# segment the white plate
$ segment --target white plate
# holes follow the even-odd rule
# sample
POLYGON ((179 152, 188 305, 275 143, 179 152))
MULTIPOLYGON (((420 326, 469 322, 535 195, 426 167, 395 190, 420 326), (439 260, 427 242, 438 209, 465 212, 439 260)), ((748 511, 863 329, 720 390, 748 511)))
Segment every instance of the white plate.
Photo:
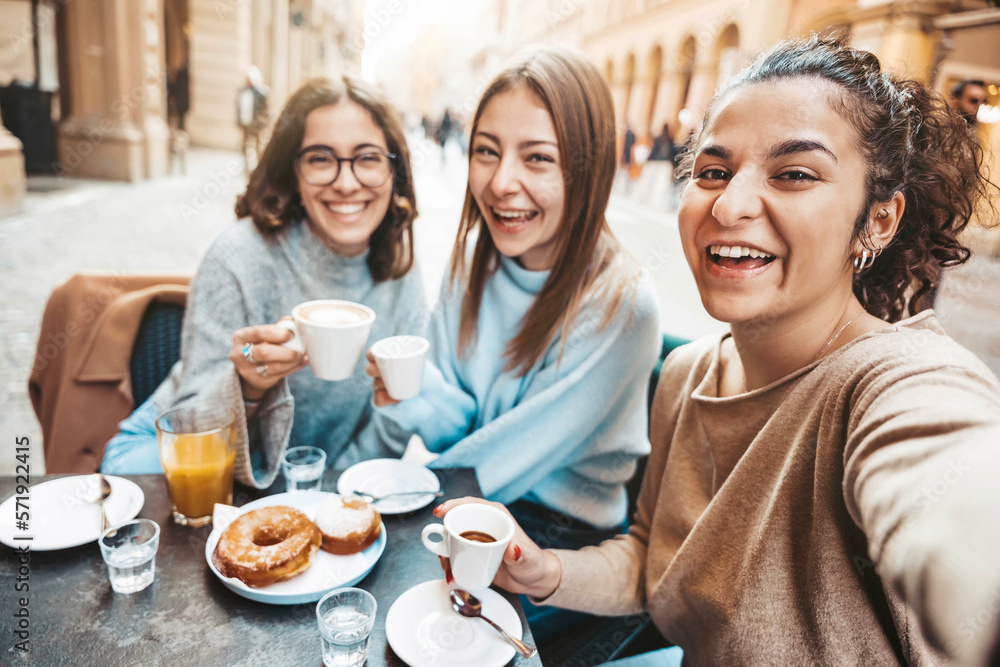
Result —
MULTIPOLYGON (((356 584, 369 573, 382 554, 387 540, 386 529, 383 522, 378 540, 361 553, 349 555, 335 555, 319 549, 310 568, 303 573, 290 579, 272 584, 263 588, 251 588, 238 579, 225 577, 219 573, 212 562, 212 555, 223 531, 214 527, 205 546, 205 556, 212 573, 232 591, 249 599, 270 604, 289 605, 314 602, 333 589, 356 584)), ((265 497, 241 507, 236 517, 258 508, 280 505, 288 506, 301 510, 313 521, 319 504, 337 494, 317 491, 306 491, 294 493, 283 493, 265 497)))
MULTIPOLYGON (((432 580, 417 585, 403 593, 391 606, 386 617, 385 633, 389 644, 398 657, 412 667, 503 667, 515 656, 515 649, 483 620, 462 617, 450 606, 449 587, 444 580, 432 580)), ((514 637, 519 639, 523 636, 520 621, 515 609, 496 591, 486 589, 479 592, 483 613, 514 637)))
MULTIPOLYGON (((354 465, 343 472, 337 483, 337 490, 339 494, 346 496, 357 490, 376 496, 403 491, 423 491, 436 492, 440 490, 440 484, 435 474, 424 466, 396 459, 372 459, 354 465)), ((381 514, 400 514, 420 509, 434 500, 434 495, 423 495, 401 496, 378 501, 374 505, 381 514)))
MULTIPOLYGON (((10 547, 28 546, 33 551, 46 551, 70 548, 96 541, 103 531, 99 505, 84 500, 89 474, 53 479, 30 487, 28 496, 18 508, 16 494, 6 499, 0 506, 0 542, 10 547), (25 511, 24 504, 28 506, 29 530, 23 531, 16 528, 16 515, 25 511), (33 540, 14 539, 33 535, 33 540)), ((136 517, 144 504, 144 493, 133 481, 116 476, 104 475, 111 485, 112 492, 104 504, 108 520, 113 526, 136 517)))

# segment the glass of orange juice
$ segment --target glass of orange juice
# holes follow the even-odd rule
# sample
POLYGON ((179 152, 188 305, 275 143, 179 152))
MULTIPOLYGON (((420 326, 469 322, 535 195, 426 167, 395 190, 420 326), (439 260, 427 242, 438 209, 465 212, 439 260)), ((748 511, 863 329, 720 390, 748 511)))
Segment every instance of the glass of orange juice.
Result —
POLYGON ((215 503, 232 504, 237 414, 232 408, 211 404, 195 404, 175 408, 165 413, 155 420, 161 461, 165 474, 175 522, 181 525, 200 527, 211 522, 215 503))

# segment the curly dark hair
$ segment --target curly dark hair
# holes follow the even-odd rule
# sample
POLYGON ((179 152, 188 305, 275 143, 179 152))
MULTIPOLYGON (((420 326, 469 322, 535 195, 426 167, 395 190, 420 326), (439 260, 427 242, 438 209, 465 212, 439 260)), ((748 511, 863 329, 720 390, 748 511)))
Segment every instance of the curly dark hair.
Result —
POLYGON ((291 95, 278 118, 271 137, 258 164, 250 176, 246 191, 238 197, 235 210, 238 217, 251 217, 256 228, 266 236, 276 233, 287 226, 304 220, 305 212, 297 187, 295 160, 303 138, 307 116, 316 108, 337 104, 346 98, 368 111, 385 136, 389 152, 395 153, 392 195, 387 213, 369 240, 369 254, 367 260, 373 279, 377 282, 402 277, 413 265, 413 222, 417 215, 415 192, 408 148, 402 126, 397 114, 379 92, 362 81, 346 75, 335 79, 317 78, 307 81, 291 95))
MULTIPOLYGON (((963 264, 972 253, 957 237, 984 201, 987 212, 996 213, 989 195, 998 188, 982 172, 984 152, 961 115, 941 97, 916 81, 903 79, 882 70, 879 60, 872 53, 848 47, 839 39, 815 37, 782 41, 737 75, 715 96, 718 101, 737 87, 795 77, 817 78, 836 84, 843 93, 832 101, 836 110, 856 128, 858 144, 867 162, 864 203, 856 218, 853 237, 872 251, 868 223, 873 207, 901 192, 905 199, 904 211, 894 238, 871 267, 854 276, 853 291, 867 311, 892 323, 930 306, 927 297, 940 281, 941 268, 963 264)), ((691 175, 694 138, 679 169, 685 178, 691 175)))

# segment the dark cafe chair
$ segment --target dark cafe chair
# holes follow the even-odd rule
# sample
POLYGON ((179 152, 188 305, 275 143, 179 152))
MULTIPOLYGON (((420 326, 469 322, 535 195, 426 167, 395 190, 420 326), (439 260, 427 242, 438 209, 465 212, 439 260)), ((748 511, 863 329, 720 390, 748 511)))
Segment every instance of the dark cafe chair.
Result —
POLYGON ((42 428, 46 470, 50 474, 97 472, 108 440, 117 432, 117 425, 152 394, 179 358, 180 334, 191 276, 164 276, 117 274, 77 274, 53 291, 46 305, 28 387, 33 406, 42 428))
MULTIPOLYGON (((558 665, 562 667, 589 667, 667 647, 672 646, 658 631, 647 613, 621 617, 591 617, 574 626, 564 633, 545 643, 539 643, 539 651, 546 665, 558 665)), ((648 390, 648 409, 652 409, 652 404, 662 365, 672 350, 691 341, 665 334, 663 338, 660 357, 652 372, 648 390)), ((634 515, 637 500, 648 457, 642 457, 638 462, 637 470, 627 485, 629 504, 629 518, 634 515)))

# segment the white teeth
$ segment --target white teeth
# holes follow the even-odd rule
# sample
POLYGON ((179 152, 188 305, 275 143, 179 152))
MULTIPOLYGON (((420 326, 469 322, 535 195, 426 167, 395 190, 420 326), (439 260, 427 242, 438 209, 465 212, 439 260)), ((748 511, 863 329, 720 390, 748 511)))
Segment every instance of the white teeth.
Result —
POLYGON ((332 212, 336 214, 348 215, 359 212, 365 208, 366 204, 351 204, 339 205, 327 204, 327 208, 332 212))
POLYGON ((712 245, 709 249, 711 254, 723 257, 742 258, 740 257, 763 258, 770 258, 774 255, 759 250, 746 247, 734 246, 712 245))
POLYGON ((508 211, 501 211, 493 208, 493 212, 497 217, 506 218, 510 218, 510 219, 526 217, 532 214, 534 212, 530 210, 508 211))

